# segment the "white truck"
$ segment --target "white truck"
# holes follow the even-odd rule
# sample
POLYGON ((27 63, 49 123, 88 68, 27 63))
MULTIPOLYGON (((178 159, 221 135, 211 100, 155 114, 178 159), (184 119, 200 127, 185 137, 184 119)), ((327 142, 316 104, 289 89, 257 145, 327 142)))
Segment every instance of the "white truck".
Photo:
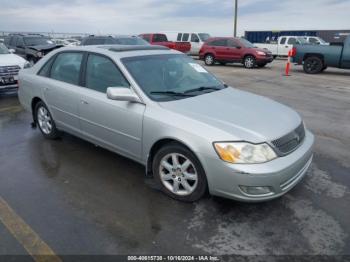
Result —
POLYGON ((198 56, 200 50, 202 46, 210 37, 211 36, 207 33, 203 33, 186 31, 163 31, 162 33, 166 35, 169 41, 184 42, 189 42, 191 45, 191 49, 189 53, 191 55, 198 56))
POLYGON ((271 51, 274 57, 281 56, 288 56, 288 52, 292 49, 294 45, 299 44, 317 44, 328 45, 325 41, 318 37, 314 37, 294 36, 281 36, 277 39, 277 43, 255 43, 254 45, 259 48, 267 49, 267 50, 271 51), (314 42, 317 40, 319 42, 314 42))

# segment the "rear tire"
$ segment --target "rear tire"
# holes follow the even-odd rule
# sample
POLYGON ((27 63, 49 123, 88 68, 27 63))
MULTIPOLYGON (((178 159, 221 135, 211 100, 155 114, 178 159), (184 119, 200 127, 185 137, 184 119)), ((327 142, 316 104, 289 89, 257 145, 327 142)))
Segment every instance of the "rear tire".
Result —
POLYGON ((152 164, 153 174, 155 180, 165 194, 177 200, 187 202, 193 202, 199 200, 207 191, 207 181, 205 172, 197 157, 187 148, 177 143, 171 143, 166 145, 156 153, 152 164))
POLYGON ((243 61, 243 63, 244 67, 248 69, 252 69, 256 67, 257 63, 256 65, 256 60, 254 56, 250 55, 249 55, 245 57, 243 61))
POLYGON ((211 66, 215 64, 215 57, 211 54, 207 54, 206 56, 205 54, 204 61, 207 66, 211 66))
POLYGON ((304 60, 304 63, 303 68, 305 73, 310 74, 317 74, 323 71, 324 65, 322 59, 316 56, 310 56, 304 60))
POLYGON ((40 101, 36 104, 35 109, 35 118, 36 122, 38 125, 41 132, 45 138, 50 139, 57 139, 59 136, 59 132, 52 117, 52 116, 44 102, 40 101))

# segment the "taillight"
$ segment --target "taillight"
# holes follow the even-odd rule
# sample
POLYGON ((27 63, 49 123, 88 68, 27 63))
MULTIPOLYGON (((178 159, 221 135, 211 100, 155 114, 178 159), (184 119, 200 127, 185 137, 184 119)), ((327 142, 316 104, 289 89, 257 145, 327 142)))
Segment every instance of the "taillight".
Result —
POLYGON ((292 57, 296 56, 297 51, 296 48, 297 47, 293 47, 291 50, 290 55, 290 57, 292 57))

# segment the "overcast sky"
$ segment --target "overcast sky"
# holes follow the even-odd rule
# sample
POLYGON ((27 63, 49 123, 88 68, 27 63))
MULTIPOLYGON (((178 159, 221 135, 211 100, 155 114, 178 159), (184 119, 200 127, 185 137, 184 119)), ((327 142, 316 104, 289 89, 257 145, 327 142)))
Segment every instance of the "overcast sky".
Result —
MULTIPOLYGON (((148 32, 182 30, 208 32, 214 35, 231 35, 233 30, 233 0, 57 0, 53 1, 47 0, 0 0, 0 31, 39 31, 105 34, 132 34, 148 32)), ((293 29, 350 29, 350 0, 239 0, 239 33, 243 34, 245 30, 270 30, 293 29)))

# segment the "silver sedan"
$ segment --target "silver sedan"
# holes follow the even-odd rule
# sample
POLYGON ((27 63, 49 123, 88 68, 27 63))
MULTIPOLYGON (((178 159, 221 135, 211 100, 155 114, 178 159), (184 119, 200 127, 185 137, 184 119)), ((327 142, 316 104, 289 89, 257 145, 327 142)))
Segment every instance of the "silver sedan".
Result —
POLYGON ((226 85, 189 57, 176 51, 156 46, 90 46, 62 48, 52 52, 39 61, 33 68, 22 70, 19 77, 19 99, 24 108, 33 114, 33 124, 38 126, 45 138, 56 139, 62 131, 72 134, 145 165, 147 175, 152 176, 164 193, 176 199, 184 201, 196 201, 206 193, 242 201, 262 201, 279 197, 295 186, 305 175, 312 160, 312 148, 315 138, 305 127, 301 118, 296 112, 285 106, 266 98, 238 90, 226 85))

